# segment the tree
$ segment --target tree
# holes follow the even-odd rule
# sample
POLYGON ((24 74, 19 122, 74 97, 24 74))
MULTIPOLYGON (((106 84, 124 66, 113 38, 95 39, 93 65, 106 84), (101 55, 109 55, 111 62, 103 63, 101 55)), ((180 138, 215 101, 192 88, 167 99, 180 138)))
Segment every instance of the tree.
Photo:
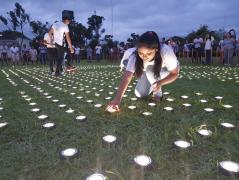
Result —
POLYGON ((72 22, 69 26, 71 39, 73 44, 78 44, 82 45, 85 44, 87 37, 89 37, 89 35, 86 27, 80 23, 73 21, 75 22, 72 22))
POLYGON ((42 22, 38 21, 32 21, 31 20, 30 25, 32 29, 32 31, 35 35, 36 33, 36 35, 35 39, 39 40, 43 38, 45 33, 48 31, 48 27, 47 29, 49 23, 47 21, 44 25, 42 22))
POLYGON ((140 36, 139 35, 135 33, 131 33, 130 39, 129 37, 127 40, 127 42, 134 45, 137 41, 140 36))
POLYGON ((94 48, 99 42, 99 40, 101 36, 105 31, 104 27, 103 29, 102 29, 104 18, 105 17, 96 15, 96 11, 95 14, 88 18, 88 23, 87 21, 88 27, 87 33, 88 39, 91 39, 90 46, 92 46, 94 48))

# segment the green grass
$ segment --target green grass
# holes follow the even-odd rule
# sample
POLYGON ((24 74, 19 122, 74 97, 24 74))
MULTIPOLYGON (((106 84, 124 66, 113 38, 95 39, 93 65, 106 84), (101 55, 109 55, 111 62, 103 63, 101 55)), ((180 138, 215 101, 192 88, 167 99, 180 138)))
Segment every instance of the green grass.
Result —
POLYGON ((131 83, 131 92, 125 92, 129 96, 124 98, 121 107, 121 112, 115 114, 105 113, 104 108, 98 109, 94 108, 95 103, 107 104, 106 96, 115 96, 107 94, 111 91, 115 92, 114 88, 118 86, 121 75, 117 66, 112 66, 106 62, 99 64, 95 63, 91 64, 82 63, 75 74, 68 74, 61 79, 47 76, 48 67, 32 66, 4 68, 0 72, 0 96, 4 99, 1 105, 4 109, 0 113, 3 117, 0 122, 8 121, 8 127, 0 130, 0 179, 84 179, 91 174, 98 172, 104 173, 111 180, 170 180, 197 180, 236 179, 236 177, 227 177, 218 172, 217 163, 223 160, 231 160, 239 162, 239 138, 238 133, 239 107, 239 68, 234 67, 182 65, 180 78, 174 83, 164 87, 163 91, 169 91, 171 95, 164 95, 164 101, 152 108, 147 105, 151 98, 134 101, 129 100, 134 96, 134 82, 131 83), (43 121, 37 119, 37 114, 31 112, 27 101, 20 95, 19 91, 24 91, 32 98, 31 102, 37 102, 42 114, 47 114, 49 117, 48 121, 56 122, 56 128, 51 130, 45 130, 41 128, 43 121), (154 162, 153 169, 145 170, 134 167, 133 158, 138 154, 145 154, 150 156, 154 162), (75 147, 80 149, 80 155, 78 159, 62 161, 59 157, 59 151, 69 147, 75 147), (189 150, 178 151, 172 148, 173 141, 182 139, 193 142, 193 147, 189 150), (206 124, 213 133, 212 137, 206 138, 201 137, 195 132, 201 124, 206 124), (116 145, 108 146, 102 143, 102 137, 107 134, 112 134, 118 138, 116 145), (233 130, 224 130, 218 124, 223 121, 233 123, 237 127, 233 130), (61 102, 75 110, 75 114, 67 114, 64 109, 57 108, 61 102), (89 118, 83 123, 76 122, 75 117, 82 113, 89 118), (59 99, 60 103, 54 103, 45 98, 44 92, 49 93, 55 99, 59 99), (176 110, 172 113, 163 111, 164 106, 171 106, 176 110), (215 109, 214 113, 206 113, 203 109, 207 107, 215 109), (141 116, 144 111, 153 112, 152 116, 147 117, 141 116), (45 91, 40 93, 30 85, 40 87, 45 91), (183 107, 182 103, 192 103, 192 108, 183 107), (6 72, 10 79, 18 85, 13 87, 7 78, 6 72), (220 102, 213 98, 218 95, 225 98, 220 102), (180 95, 189 95, 189 100, 180 99, 180 95), (225 109, 222 104, 231 104, 233 108, 225 109), (62 91, 48 85, 48 83, 61 87, 62 91), (128 109, 128 105, 134 105, 138 108, 134 110, 128 109), (174 102, 165 101, 167 97, 175 98, 174 102), (198 101, 202 99, 207 99, 208 103, 203 104, 198 101), (95 100, 93 104, 85 103, 89 99, 95 100), (196 96, 195 92, 202 92, 203 96, 196 96), (94 87, 98 89, 104 88, 104 92, 98 92, 94 87), (72 87, 64 86, 63 83, 72 84, 72 87), (101 93, 99 97, 95 97, 95 92, 101 93), (75 99, 78 96, 83 96, 82 100, 75 99), (40 83, 35 77, 45 81, 40 83), (22 80, 28 80, 28 84, 22 80), (72 89, 74 85, 78 89, 72 89), (90 94, 84 93, 89 90, 90 94), (74 96, 69 94, 75 92, 74 96))

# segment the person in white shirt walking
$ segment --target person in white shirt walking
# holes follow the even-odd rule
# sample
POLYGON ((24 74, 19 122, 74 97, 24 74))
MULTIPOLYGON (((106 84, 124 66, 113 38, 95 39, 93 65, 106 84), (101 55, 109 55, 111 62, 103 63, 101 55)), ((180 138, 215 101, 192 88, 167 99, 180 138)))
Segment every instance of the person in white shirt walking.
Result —
POLYGON ((62 18, 62 22, 57 22, 53 24, 49 32, 49 33, 51 44, 53 44, 56 46, 57 64, 56 70, 55 72, 55 76, 61 76, 62 67, 62 63, 64 58, 65 46, 64 35, 68 44, 69 50, 70 48, 70 53, 74 53, 74 49, 73 49, 69 33, 69 30, 68 25, 70 24, 71 20, 72 19, 67 16, 63 16, 62 18))
POLYGON ((19 48, 15 45, 17 44, 12 44, 14 45, 10 48, 11 54, 12 64, 15 64, 13 65, 17 64, 18 66, 19 62, 19 48))

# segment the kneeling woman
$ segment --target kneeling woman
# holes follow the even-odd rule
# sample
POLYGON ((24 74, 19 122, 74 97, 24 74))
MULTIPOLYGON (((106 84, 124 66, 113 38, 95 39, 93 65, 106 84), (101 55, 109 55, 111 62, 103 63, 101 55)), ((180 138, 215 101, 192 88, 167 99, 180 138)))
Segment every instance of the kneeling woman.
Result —
POLYGON ((169 84, 176 80, 179 74, 179 64, 177 59, 172 49, 168 46, 164 44, 161 47, 160 44, 159 39, 156 33, 152 31, 149 31, 141 35, 137 43, 136 48, 132 49, 128 49, 124 54, 130 54, 128 58, 128 62, 125 70, 115 98, 108 105, 106 109, 108 111, 120 111, 119 107, 123 96, 128 86, 132 79, 133 75, 137 76, 138 81, 135 90, 135 95, 140 98, 147 96, 153 93, 153 99, 156 101, 160 101, 162 98, 162 86, 169 84))

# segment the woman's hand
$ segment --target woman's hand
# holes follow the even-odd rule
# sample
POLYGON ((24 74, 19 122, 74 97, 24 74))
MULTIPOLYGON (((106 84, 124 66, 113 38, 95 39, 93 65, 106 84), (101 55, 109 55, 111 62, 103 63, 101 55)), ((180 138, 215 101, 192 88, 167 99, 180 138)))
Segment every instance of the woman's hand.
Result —
POLYGON ((105 110, 111 112, 113 112, 120 111, 119 107, 120 103, 120 101, 116 99, 115 99, 111 101, 107 106, 105 110))
POLYGON ((157 82, 153 83, 152 87, 153 85, 153 92, 157 92, 161 90, 162 85, 160 81, 155 81, 157 82))

